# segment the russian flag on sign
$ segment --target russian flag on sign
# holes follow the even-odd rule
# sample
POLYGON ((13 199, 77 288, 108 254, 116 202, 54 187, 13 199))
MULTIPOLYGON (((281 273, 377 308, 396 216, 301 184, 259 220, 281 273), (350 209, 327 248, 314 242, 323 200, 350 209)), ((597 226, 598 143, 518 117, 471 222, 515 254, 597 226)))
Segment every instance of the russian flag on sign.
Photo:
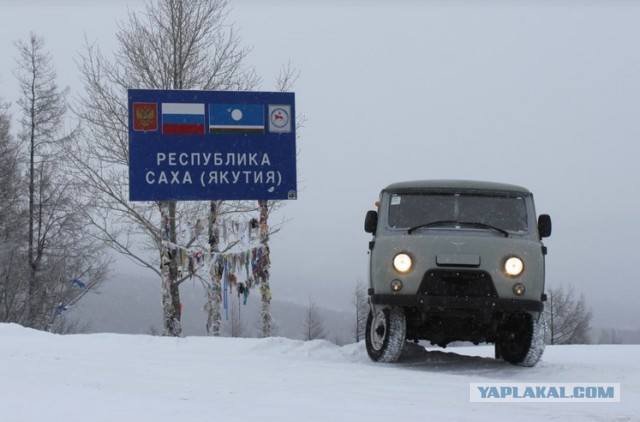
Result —
POLYGON ((209 104, 209 133, 214 134, 263 134, 265 130, 265 126, 264 105, 260 104, 209 104))
POLYGON ((204 104, 188 103, 162 103, 162 134, 198 134, 200 135, 205 133, 205 108, 204 104))

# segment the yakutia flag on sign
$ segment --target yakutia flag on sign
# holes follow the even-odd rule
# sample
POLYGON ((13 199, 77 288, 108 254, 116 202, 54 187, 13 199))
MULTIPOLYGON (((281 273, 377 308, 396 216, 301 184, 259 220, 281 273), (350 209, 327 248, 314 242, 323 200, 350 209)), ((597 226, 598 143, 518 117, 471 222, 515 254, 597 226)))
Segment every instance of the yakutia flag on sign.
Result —
POLYGON ((162 103, 162 134, 205 134, 205 108, 204 104, 190 103, 162 103))
POLYGON ((209 104, 209 133, 214 134, 263 134, 265 130, 265 125, 264 106, 261 104, 209 104))

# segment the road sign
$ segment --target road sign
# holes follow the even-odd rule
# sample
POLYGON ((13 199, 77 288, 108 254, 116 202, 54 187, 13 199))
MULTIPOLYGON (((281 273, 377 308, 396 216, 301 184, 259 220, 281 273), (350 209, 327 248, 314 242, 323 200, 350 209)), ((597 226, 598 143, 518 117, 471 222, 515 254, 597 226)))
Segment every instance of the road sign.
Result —
POLYGON ((130 201, 199 200, 277 200, 297 198, 294 94, 278 92, 250 92, 129 89, 128 94, 129 124, 129 159, 130 201))

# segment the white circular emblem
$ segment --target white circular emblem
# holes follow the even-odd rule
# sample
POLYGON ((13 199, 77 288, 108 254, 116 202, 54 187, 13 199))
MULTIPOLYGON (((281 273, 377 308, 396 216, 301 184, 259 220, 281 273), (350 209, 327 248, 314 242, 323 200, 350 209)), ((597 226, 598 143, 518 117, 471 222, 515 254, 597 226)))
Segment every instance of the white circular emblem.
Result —
POLYGON ((231 111, 231 116, 234 121, 239 121, 242 119, 243 115, 242 111, 239 109, 235 109, 231 111))
POLYGON ((284 108, 278 107, 279 108, 274 108, 271 112, 270 116, 270 120, 273 127, 278 128, 286 128, 289 123, 289 113, 284 108))

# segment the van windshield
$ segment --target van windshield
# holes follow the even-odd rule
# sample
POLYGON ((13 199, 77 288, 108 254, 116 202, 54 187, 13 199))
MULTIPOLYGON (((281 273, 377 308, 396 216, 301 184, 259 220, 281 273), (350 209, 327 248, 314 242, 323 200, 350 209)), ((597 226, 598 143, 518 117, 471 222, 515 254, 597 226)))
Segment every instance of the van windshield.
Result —
POLYGON ((389 204, 388 221, 389 226, 393 228, 404 229, 441 222, 453 224, 453 222, 474 223, 495 227, 511 233, 527 233, 527 212, 525 198, 515 196, 497 196, 474 194, 459 194, 397 193, 391 195, 389 204))

